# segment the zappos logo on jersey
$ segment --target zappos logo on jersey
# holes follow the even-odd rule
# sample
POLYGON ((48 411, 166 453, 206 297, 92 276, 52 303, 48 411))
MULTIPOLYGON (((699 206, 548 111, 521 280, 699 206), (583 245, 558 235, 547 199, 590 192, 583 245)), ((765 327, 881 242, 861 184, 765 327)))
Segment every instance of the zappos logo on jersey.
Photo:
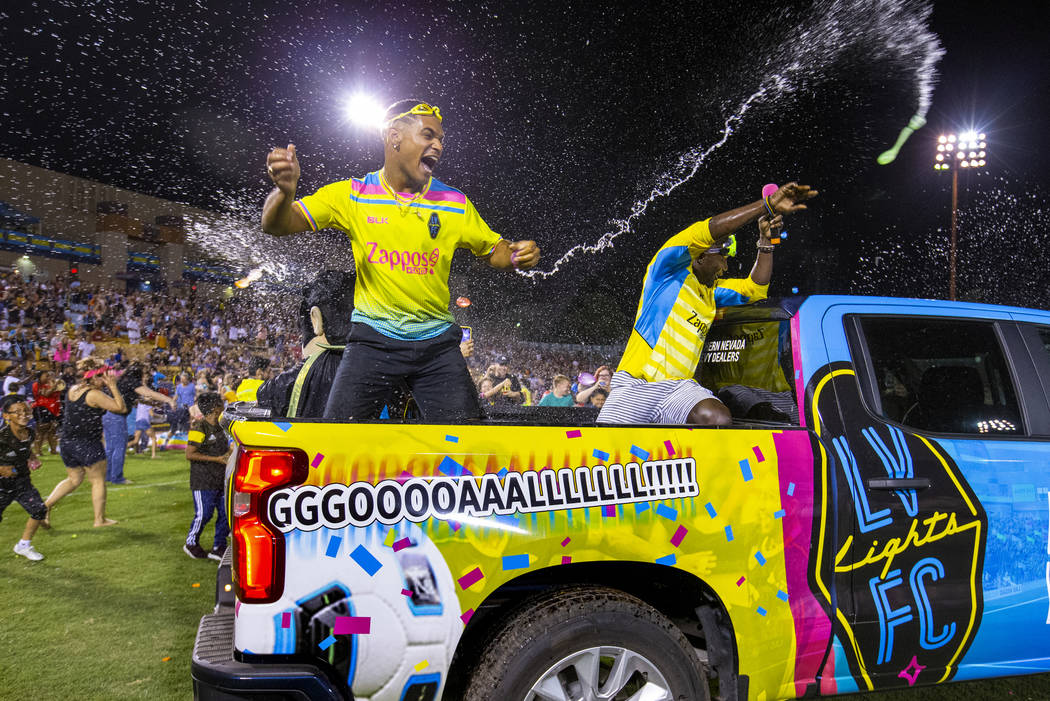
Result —
POLYGON ((440 258, 440 250, 436 247, 429 252, 388 250, 379 246, 377 242, 365 242, 369 249, 367 261, 372 264, 382 266, 389 266, 390 270, 400 269, 404 274, 421 275, 433 275, 437 264, 440 258))

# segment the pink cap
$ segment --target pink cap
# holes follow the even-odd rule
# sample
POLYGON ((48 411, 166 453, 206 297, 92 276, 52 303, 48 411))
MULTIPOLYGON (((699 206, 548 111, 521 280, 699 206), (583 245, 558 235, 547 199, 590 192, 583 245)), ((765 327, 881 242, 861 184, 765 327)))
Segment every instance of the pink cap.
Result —
POLYGON ((770 196, 778 191, 779 187, 774 183, 770 183, 763 186, 762 191, 762 197, 765 198, 770 196))

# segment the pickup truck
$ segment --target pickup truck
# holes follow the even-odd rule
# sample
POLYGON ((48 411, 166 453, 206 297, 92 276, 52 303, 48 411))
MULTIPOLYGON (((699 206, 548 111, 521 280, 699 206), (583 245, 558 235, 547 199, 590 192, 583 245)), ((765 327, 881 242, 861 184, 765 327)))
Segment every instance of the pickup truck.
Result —
POLYGON ((199 699, 285 698, 387 701, 618 699, 782 699, 912 687, 956 680, 1050 671, 1050 543, 1050 312, 988 305, 890 298, 811 296, 722 309, 708 335, 697 379, 724 399, 735 417, 730 427, 596 425, 587 409, 529 408, 466 425, 255 418, 231 411, 225 419, 237 446, 229 469, 232 551, 220 576, 216 609, 201 620, 192 665, 195 693, 199 699))

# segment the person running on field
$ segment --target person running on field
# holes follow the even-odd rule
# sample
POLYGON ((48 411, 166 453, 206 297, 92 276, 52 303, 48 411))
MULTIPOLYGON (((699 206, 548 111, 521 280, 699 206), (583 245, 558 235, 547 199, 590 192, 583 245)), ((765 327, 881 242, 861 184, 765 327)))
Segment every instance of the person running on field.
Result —
POLYGON ((36 424, 36 444, 34 448, 35 455, 41 454, 44 441, 48 443, 51 454, 57 453, 57 432, 61 410, 61 399, 62 393, 65 389, 65 383, 59 378, 53 377, 49 370, 42 370, 33 384, 32 389, 34 399, 33 413, 36 424))
POLYGON ((498 269, 530 269, 539 261, 540 251, 533 240, 509 242, 490 229, 465 194, 435 179, 432 174, 443 153, 444 126, 440 109, 418 100, 403 100, 388 108, 383 130, 384 167, 365 176, 325 185, 314 194, 295 200, 300 168, 294 145, 273 149, 267 156, 268 173, 277 187, 266 199, 262 216, 263 229, 275 236, 334 227, 350 237, 357 273, 352 330, 325 409, 325 417, 360 420, 377 418, 393 392, 404 381, 426 420, 452 421, 481 417, 480 407, 460 348, 461 332, 450 313, 448 280, 453 253, 463 247, 498 269))
POLYGON ((693 379, 703 348, 705 338, 717 308, 764 299, 772 271, 772 245, 769 238, 771 230, 779 230, 783 215, 806 209, 804 202, 818 194, 808 186, 789 183, 767 198, 696 223, 669 239, 649 262, 632 332, 611 384, 611 389, 597 420, 606 423, 648 423, 726 425, 731 422, 730 412, 713 394, 693 379), (718 280, 727 268, 727 256, 735 253, 734 231, 762 216, 757 258, 748 279, 718 280))
POLYGON ((223 495, 225 467, 230 453, 229 440, 218 422, 223 408, 223 401, 217 393, 207 392, 197 397, 197 404, 204 417, 192 425, 187 438, 186 458, 190 461, 190 486, 193 496, 195 513, 183 549, 191 558, 220 560, 226 548, 229 529, 223 495), (201 532, 217 510, 213 544, 211 551, 205 551, 200 545, 201 532))
POLYGON ((77 371, 82 380, 68 390, 59 446, 61 458, 67 469, 67 477, 57 484, 45 502, 48 509, 45 526, 50 528, 50 510, 65 496, 77 489, 86 477, 91 484, 91 496, 94 514, 94 527, 116 525, 116 521, 107 518, 105 513, 107 490, 105 479, 106 455, 102 440, 102 415, 107 411, 122 413, 125 409, 125 402, 117 386, 117 379, 111 368, 94 358, 87 358, 77 362, 77 371))
POLYGON ((47 513, 47 509, 38 491, 31 483, 30 472, 39 468, 40 463, 33 449, 34 431, 29 427, 30 411, 24 399, 19 394, 3 397, 0 407, 4 425, 0 430, 0 518, 12 501, 16 501, 30 514, 20 540, 14 547, 14 553, 35 561, 40 560, 44 557, 32 547, 31 540, 47 513))

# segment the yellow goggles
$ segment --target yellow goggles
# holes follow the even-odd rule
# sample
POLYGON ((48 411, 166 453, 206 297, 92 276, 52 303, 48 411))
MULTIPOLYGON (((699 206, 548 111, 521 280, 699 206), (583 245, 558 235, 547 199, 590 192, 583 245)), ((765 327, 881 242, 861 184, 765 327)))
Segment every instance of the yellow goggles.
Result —
POLYGON ((407 111, 402 113, 390 119, 388 123, 392 123, 402 118, 410 115, 433 116, 437 118, 439 122, 443 121, 438 107, 430 105, 426 103, 419 103, 407 111))
POLYGON ((735 235, 731 234, 722 244, 708 249, 705 253, 714 253, 723 255, 727 257, 734 257, 737 252, 737 241, 735 235))

